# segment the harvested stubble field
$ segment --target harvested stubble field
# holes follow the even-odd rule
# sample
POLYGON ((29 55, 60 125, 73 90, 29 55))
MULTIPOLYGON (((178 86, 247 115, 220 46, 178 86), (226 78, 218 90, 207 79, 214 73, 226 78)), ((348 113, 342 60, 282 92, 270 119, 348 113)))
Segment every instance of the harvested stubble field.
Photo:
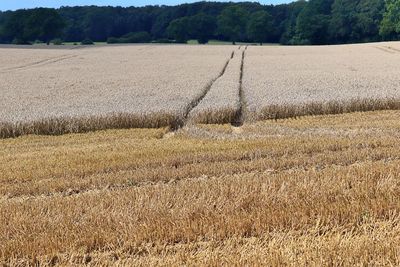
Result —
POLYGON ((257 265, 278 266, 282 265, 301 266, 398 266, 400 262, 400 128, 399 111, 380 111, 260 122, 242 125, 240 132, 230 125, 193 125, 185 127, 172 136, 166 136, 167 128, 154 129, 108 130, 91 133, 56 136, 27 136, 0 140, 0 262, 10 266, 38 265, 43 266, 66 265, 187 266, 211 265, 242 266, 257 265))

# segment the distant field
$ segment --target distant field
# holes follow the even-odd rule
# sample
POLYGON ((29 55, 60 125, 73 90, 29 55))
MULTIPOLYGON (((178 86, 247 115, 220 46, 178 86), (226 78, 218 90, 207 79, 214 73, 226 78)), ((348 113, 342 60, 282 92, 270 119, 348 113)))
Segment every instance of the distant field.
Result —
POLYGON ((60 49, 0 49, 0 94, 0 137, 11 137, 26 134, 57 134, 98 130, 111 128, 180 127, 190 122, 215 123, 238 123, 262 119, 274 119, 298 116, 400 108, 400 79, 397 71, 399 67, 400 43, 376 43, 372 44, 314 47, 252 46, 239 45, 229 46, 152 45, 83 47, 60 49))
POLYGON ((222 266, 283 266, 398 266, 400 262, 400 181, 400 128, 399 111, 384 111, 328 116, 321 116, 246 124, 239 128, 228 125, 190 125, 171 136, 167 128, 153 129, 109 130, 92 133, 57 136, 28 136, 0 141, 0 264, 7 266, 77 266, 84 264, 91 266, 222 266))

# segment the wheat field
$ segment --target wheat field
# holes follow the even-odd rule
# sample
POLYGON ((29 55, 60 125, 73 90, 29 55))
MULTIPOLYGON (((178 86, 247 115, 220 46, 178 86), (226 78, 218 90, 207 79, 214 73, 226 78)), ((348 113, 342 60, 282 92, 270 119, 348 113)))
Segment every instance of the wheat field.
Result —
POLYGON ((98 131, 93 133, 56 136, 28 136, 0 141, 0 263, 10 266, 98 265, 159 266, 241 266, 245 265, 294 266, 366 266, 387 265, 396 266, 400 264, 400 147, 399 143, 400 131, 399 111, 381 111, 258 122, 243 125, 240 131, 230 125, 190 125, 169 136, 167 128, 98 131))
POLYGON ((400 115, 398 63, 400 43, 372 44, 317 47, 292 47, 147 45, 48 50, 0 49, 0 265, 9 266, 358 266, 400 266, 400 115))
POLYGON ((233 52, 232 57, 225 69, 223 75, 213 83, 210 89, 203 99, 189 114, 191 122, 207 124, 228 123, 233 121, 240 107, 240 97, 239 92, 241 67, 244 50, 244 48, 241 48, 233 52))
POLYGON ((37 54, 29 49, 0 49, 0 66, 10 66, 1 69, 0 90, 0 137, 11 137, 26 134, 55 134, 114 128, 136 128, 169 126, 184 118, 191 103, 203 95, 205 89, 212 80, 216 79, 231 55, 233 48, 229 47, 163 46, 136 46, 106 47, 70 50, 42 50, 37 54), (24 59, 20 63, 13 61, 14 56, 24 59))
POLYGON ((361 111, 396 109, 400 109, 400 81, 397 71, 399 67, 400 45, 395 41, 394 43, 381 43, 312 47, 313 46, 297 47, 251 47, 246 55, 245 74, 243 80, 243 85, 248 104, 249 118, 253 120, 264 119, 275 119, 293 117, 305 115, 334 114, 361 111))
POLYGON ((400 106, 400 79, 396 72, 399 66, 400 44, 396 42, 314 47, 254 46, 173 46, 153 45, 119 46, 77 49, 0 49, 0 138, 15 137, 27 134, 43 134, 54 135, 112 129, 169 127, 177 130, 188 123, 230 123, 285 118, 307 115, 336 114, 360 111, 387 110, 398 110, 400 106))

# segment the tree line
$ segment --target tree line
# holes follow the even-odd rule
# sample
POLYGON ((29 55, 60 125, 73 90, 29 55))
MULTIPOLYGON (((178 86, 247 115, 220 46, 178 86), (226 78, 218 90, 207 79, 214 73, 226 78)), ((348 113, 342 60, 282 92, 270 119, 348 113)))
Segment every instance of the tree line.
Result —
POLYGON ((85 40, 114 43, 155 42, 177 42, 184 43, 193 38, 204 44, 213 39, 235 42, 277 43, 294 45, 311 44, 338 44, 400 39, 400 0, 300 0, 289 4, 273 5, 265 5, 249 2, 237 3, 203 2, 173 6, 117 7, 99 7, 95 6, 77 7, 62 7, 58 9, 40 8, 23 10, 0 12, 0 43, 25 44, 35 42, 43 42, 48 43, 56 37, 66 42, 77 42, 85 40))

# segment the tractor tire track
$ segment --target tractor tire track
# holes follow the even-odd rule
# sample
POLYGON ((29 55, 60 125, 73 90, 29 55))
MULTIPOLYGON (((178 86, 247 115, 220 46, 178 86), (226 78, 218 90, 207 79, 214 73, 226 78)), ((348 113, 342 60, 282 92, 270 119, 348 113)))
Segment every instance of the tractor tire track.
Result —
POLYGON ((230 62, 234 56, 234 51, 232 51, 230 58, 227 60, 223 68, 218 76, 209 82, 200 95, 191 101, 184 111, 183 116, 177 119, 171 126, 171 131, 176 131, 181 128, 185 126, 187 124, 189 115, 192 110, 197 107, 202 100, 203 100, 210 90, 215 82, 223 76, 230 62))
POLYGON ((235 117, 231 124, 234 127, 239 127, 243 125, 245 118, 246 102, 244 98, 243 85, 244 65, 245 57, 248 46, 246 46, 244 50, 242 52, 242 57, 240 70, 239 89, 239 93, 238 91, 239 97, 239 108, 235 117))
POLYGON ((374 46, 374 48, 375 48, 382 51, 386 53, 393 54, 397 53, 396 52, 392 50, 391 49, 386 47, 374 46))
POLYGON ((77 57, 77 55, 64 55, 56 57, 34 62, 27 64, 14 67, 8 68, 1 70, 1 73, 6 73, 16 71, 27 70, 31 68, 44 66, 56 63, 62 61, 77 57))
POLYGON ((400 49, 395 48, 390 46, 386 46, 385 48, 395 52, 396 53, 400 53, 400 49))

